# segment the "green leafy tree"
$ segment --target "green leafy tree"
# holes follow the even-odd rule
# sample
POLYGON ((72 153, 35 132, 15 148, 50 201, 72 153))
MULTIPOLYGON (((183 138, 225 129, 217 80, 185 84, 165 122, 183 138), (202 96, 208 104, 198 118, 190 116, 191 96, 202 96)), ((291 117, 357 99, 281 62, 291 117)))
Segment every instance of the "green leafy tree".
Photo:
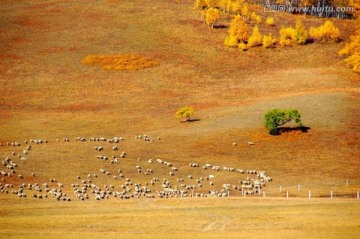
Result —
POLYGON ((188 106, 184 107, 182 107, 177 110, 176 115, 177 118, 181 118, 185 117, 186 119, 186 121, 191 121, 191 120, 190 116, 194 114, 194 109, 192 107, 188 106))
POLYGON ((275 135, 279 133, 279 126, 281 126, 293 120, 296 124, 298 127, 302 127, 301 116, 298 110, 294 109, 285 110, 281 109, 275 109, 268 111, 264 116, 264 126, 268 129, 270 134, 275 135))

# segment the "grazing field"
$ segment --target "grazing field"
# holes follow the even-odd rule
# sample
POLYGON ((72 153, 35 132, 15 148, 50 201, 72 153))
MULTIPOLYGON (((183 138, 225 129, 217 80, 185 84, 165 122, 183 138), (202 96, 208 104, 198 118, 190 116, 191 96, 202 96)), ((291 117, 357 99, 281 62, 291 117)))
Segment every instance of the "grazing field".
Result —
MULTIPOLYGON (((360 98, 359 75, 350 70, 338 53, 355 29, 352 20, 332 19, 342 33, 343 41, 339 43, 313 44, 272 49, 254 48, 245 52, 224 47, 229 21, 223 20, 224 27, 212 29, 203 22, 198 11, 193 9, 193 1, 182 0, 136 1, 99 0, 86 2, 78 0, 0 1, 0 157, 1 161, 0 238, 86 238, 91 237, 118 238, 246 238, 359 238, 360 230, 358 192, 360 188, 360 98), (299 110, 308 133, 291 130, 272 137, 262 125, 264 113, 273 108, 294 108, 299 110), (175 117, 176 110, 185 105, 195 108, 194 122, 183 122, 175 117), (253 182, 264 179, 261 189, 244 196, 245 181, 253 182), (150 189, 148 193, 135 193, 136 185, 150 189), (99 66, 82 64, 94 56, 99 66), (134 55, 143 65, 135 67, 134 55), (171 191, 162 185, 171 184, 171 191), (21 190, 27 197, 18 196, 21 190), (108 141, 94 140, 102 137, 108 141), (200 164, 194 168, 188 164, 200 164), (212 166, 220 166, 219 172, 212 166)), ((297 18, 302 19, 306 27, 321 25, 326 19, 279 13, 263 13, 259 7, 252 7, 264 19, 269 14, 275 18, 276 26, 268 27, 263 20, 259 26, 261 32, 277 34, 282 24, 293 26, 297 18)))
POLYGON ((223 199, 209 198, 187 198, 185 199, 168 199, 164 200, 154 199, 134 200, 121 202, 115 201, 97 202, 100 204, 83 202, 61 203, 55 208, 53 204, 42 201, 35 204, 28 201, 15 203, 5 200, 6 208, 1 210, 1 233, 4 238, 97 238, 117 238, 121 237, 130 238, 253 238, 308 238, 358 238, 359 232, 359 203, 347 200, 304 200, 258 199, 227 198, 223 199))

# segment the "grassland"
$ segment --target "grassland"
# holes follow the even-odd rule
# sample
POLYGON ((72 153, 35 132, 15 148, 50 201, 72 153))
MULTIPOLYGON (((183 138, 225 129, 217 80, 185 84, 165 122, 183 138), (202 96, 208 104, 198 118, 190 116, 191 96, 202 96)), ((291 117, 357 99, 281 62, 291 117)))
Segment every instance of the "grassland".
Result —
POLYGON ((17 203, 15 207, 13 201, 4 203, 10 207, 2 210, 0 221, 2 226, 1 230, 3 238, 39 238, 39 234, 42 238, 116 238, 121 237, 130 238, 243 238, 251 236, 253 238, 307 238, 358 238, 359 219, 358 215, 359 203, 343 200, 328 201, 324 200, 289 200, 247 199, 229 198, 220 200, 216 199, 188 199, 148 200, 137 200, 122 202, 101 202, 97 206, 92 203, 76 202, 69 204, 61 204, 62 211, 51 203, 39 202, 35 204, 28 201, 17 203))
MULTIPOLYGON (((6 146, 6 142, 19 141, 40 138, 49 140, 49 144, 35 145, 26 162, 20 162, 17 171, 26 177, 22 180, 16 177, 7 180, 17 186, 22 183, 43 183, 54 177, 66 185, 64 190, 71 194, 69 185, 77 180, 76 176, 96 172, 105 167, 113 173, 120 167, 136 182, 149 180, 138 175, 133 168, 135 164, 145 165, 145 158, 163 158, 178 166, 183 177, 190 173, 196 177, 205 176, 205 171, 195 171, 187 166, 190 162, 207 163, 265 171, 275 180, 265 187, 269 198, 243 198, 236 194, 227 199, 195 198, 161 200, 157 199, 90 201, 57 202, 51 199, 20 199, 13 195, 0 194, 0 238, 83 238, 87 237, 178 238, 240 238, 244 237, 265 238, 356 238, 360 235, 359 202, 353 198, 360 185, 359 75, 350 71, 337 54, 344 43, 314 44, 285 48, 265 49, 257 48, 244 52, 226 48, 223 43, 227 28, 211 29, 202 22, 197 11, 192 10, 192 1, 92 1, 88 3, 78 0, 38 1, 0 1, 0 144, 0 159, 23 149, 6 146), (160 65, 137 71, 108 71, 81 64, 81 60, 88 55, 114 55, 118 54, 138 54, 156 60, 160 65), (302 114, 302 122, 311 129, 307 133, 289 132, 277 137, 269 136, 262 124, 262 116, 267 110, 275 107, 284 108, 297 108, 302 114), (122 136, 126 140, 118 146, 130 155, 121 165, 115 166, 96 160, 95 144, 88 142, 74 142, 76 136, 87 137, 105 137, 122 136), (180 106, 192 105, 200 122, 180 123, 174 113, 180 106), (134 139, 140 133, 163 139, 149 144, 134 139), (312 190, 316 199, 306 200, 308 190, 312 190), (68 143, 54 141, 64 137, 72 139, 68 143), (330 190, 334 191, 336 199, 320 198, 329 196, 330 190), (285 191, 289 191, 292 198, 284 199, 285 191), (29 178, 30 172, 36 172, 37 178, 29 178), (255 142, 254 146, 248 147, 247 141, 255 142), (295 190, 299 183, 302 191, 295 190), (281 184, 283 193, 277 192, 281 184), (142 161, 134 162, 140 156, 142 161)), ((273 13, 277 26, 269 27, 263 22, 259 27, 262 32, 276 34, 282 25, 294 25, 296 18, 301 18, 307 27, 323 23, 324 19, 273 13)), ((345 42, 354 29, 351 21, 334 19, 334 23, 341 29, 345 42)), ((220 171, 215 181, 216 186, 226 182, 234 183, 241 179, 220 171)), ((121 184, 108 177, 100 176, 96 184, 121 184)), ((168 177, 168 169, 158 168, 155 172, 156 178, 168 177)), ((106 145, 105 154, 111 154, 110 148, 106 145)), ((255 9, 264 18, 265 13, 255 9)))

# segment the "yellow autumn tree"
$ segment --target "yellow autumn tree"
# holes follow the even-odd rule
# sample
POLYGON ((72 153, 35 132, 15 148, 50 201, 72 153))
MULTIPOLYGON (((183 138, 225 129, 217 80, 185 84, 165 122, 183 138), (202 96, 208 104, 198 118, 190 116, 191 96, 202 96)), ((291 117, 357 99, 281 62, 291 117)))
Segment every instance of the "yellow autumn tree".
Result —
POLYGON ((249 16, 247 15, 249 15, 249 11, 248 4, 246 4, 246 3, 242 5, 241 10, 241 16, 242 16, 244 20, 248 20, 249 16))
POLYGON ((252 47, 259 46, 262 44, 262 36, 259 30, 257 25, 255 25, 255 27, 253 29, 252 35, 249 37, 248 42, 248 47, 252 47))
POLYGON ((261 17, 254 12, 253 11, 250 17, 250 20, 255 21, 258 25, 261 21, 261 17))
POLYGON ((308 33, 306 29, 301 20, 298 19, 296 22, 294 39, 296 42, 296 43, 300 45, 305 44, 308 38, 308 33))
POLYGON ((238 46, 238 41, 236 37, 234 36, 228 35, 230 36, 225 37, 224 43, 226 46, 234 48, 238 46))
POLYGON ((324 24, 316 28, 317 27, 311 27, 309 33, 311 38, 312 38, 317 41, 322 42, 338 42, 341 38, 341 34, 339 29, 329 20, 327 20, 324 24))
POLYGON ((275 22, 274 18, 270 17, 269 16, 266 20, 266 24, 272 26, 276 25, 275 24, 275 22))
POLYGON ((279 41, 280 45, 285 46, 293 45, 294 44, 298 44, 300 45, 305 44, 308 38, 308 33, 306 29, 301 20, 298 19, 296 22, 295 28, 289 27, 281 27, 280 32, 280 37, 279 41))
POLYGON ((205 20, 206 24, 210 26, 212 28, 213 28, 215 23, 219 20, 221 16, 220 14, 220 10, 219 10, 216 8, 209 8, 206 12, 205 20))
POLYGON ((360 1, 358 0, 349 0, 348 6, 353 7, 354 11, 353 10, 353 15, 356 17, 360 17, 360 1))
POLYGON ((207 2, 206 4, 205 0, 196 0, 194 4, 194 9, 205 9, 207 6, 207 2))
POLYGON ((218 4, 219 8, 221 8, 225 14, 226 11, 227 13, 227 6, 229 1, 232 1, 230 0, 219 0, 218 4))
POLYGON ((343 56, 345 56, 345 62, 351 67, 354 72, 360 73, 360 18, 358 18, 357 23, 357 30, 354 35, 350 37, 350 41, 346 44, 344 48, 340 50, 339 54, 343 56))
POLYGON ((230 25, 228 32, 229 34, 225 39, 225 45, 229 46, 230 47, 237 47, 239 43, 243 43, 247 41, 248 37, 248 30, 247 26, 240 15, 237 15, 233 20, 230 25))
POLYGON ((188 106, 184 107, 182 107, 177 110, 176 113, 175 112, 177 118, 181 118, 185 117, 186 119, 186 121, 191 121, 191 120, 190 116, 194 114, 194 109, 192 107, 188 106))
POLYGON ((268 48, 273 47, 276 42, 276 38, 272 36, 271 32, 269 35, 267 35, 263 36, 262 40, 262 44, 264 48, 268 48))
POLYGON ((241 4, 240 4, 237 2, 231 2, 230 7, 230 9, 231 13, 236 14, 240 14, 241 12, 241 4))
POLYGON ((296 30, 294 28, 288 27, 284 27, 282 26, 279 33, 280 35, 279 42, 281 46, 288 46, 293 44, 294 42, 294 37, 296 34, 296 30))
POLYGON ((218 2, 219 4, 218 0, 205 0, 205 4, 206 3, 208 8, 213 8, 218 7, 218 2))

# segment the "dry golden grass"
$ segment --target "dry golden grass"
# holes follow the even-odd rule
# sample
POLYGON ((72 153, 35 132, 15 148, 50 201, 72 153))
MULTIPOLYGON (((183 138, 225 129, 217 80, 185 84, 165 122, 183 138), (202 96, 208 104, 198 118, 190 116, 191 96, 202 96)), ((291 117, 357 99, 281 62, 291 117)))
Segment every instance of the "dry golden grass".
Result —
POLYGON ((291 238, 357 238, 359 234, 359 218, 357 214, 359 203, 346 200, 335 200, 331 201, 315 200, 244 199, 229 198, 225 199, 198 199, 140 200, 121 202, 104 202, 102 206, 97 203, 82 203, 62 204, 60 209, 54 208, 52 204, 47 202, 40 202, 36 204, 30 204, 25 201, 14 206, 13 202, 3 201, 0 212, 1 232, 2 236, 9 238, 115 238, 123 237, 140 238, 240 238, 244 237, 259 238, 283 238, 291 235, 291 238))
POLYGON ((98 66, 106 70, 139 70, 159 65, 159 62, 151 59, 147 57, 143 57, 135 54, 123 54, 121 55, 89 55, 82 59, 81 63, 85 65, 93 65, 98 66))
MULTIPOLYGON (((199 177, 210 173, 203 170, 195 171, 187 165, 191 162, 208 163, 238 168, 265 170, 275 180, 265 187, 267 195, 277 198, 261 200, 263 198, 191 199, 110 201, 58 202, 50 198, 42 201, 29 198, 22 200, 13 195, 0 194, 1 235, 16 238, 75 238, 95 237, 182 238, 237 238, 241 237, 276 238, 292 237, 297 238, 355 238, 359 235, 358 202, 351 198, 359 190, 360 142, 359 106, 360 102, 358 75, 350 71, 337 54, 345 43, 313 44, 282 49, 253 49, 245 53, 226 48, 222 42, 227 33, 227 28, 211 29, 202 23, 197 12, 192 9, 192 1, 104 1, 57 0, 53 1, 1 1, 0 88, 0 143, 41 138, 49 140, 49 144, 35 145, 26 162, 20 162, 17 171, 26 177, 22 180, 14 176, 7 180, 17 186, 21 183, 43 183, 54 177, 65 184, 64 190, 72 195, 70 184, 79 181, 75 178, 105 167, 114 174, 120 167, 134 180, 144 183, 151 178, 136 174, 134 166, 139 163, 145 168, 147 158, 163 158, 180 167, 179 176, 193 175, 199 177), (108 71, 80 64, 83 57, 95 52, 110 56, 119 53, 132 52, 161 62, 159 66, 137 71, 108 71), (270 108, 297 108, 302 114, 304 124, 311 128, 307 134, 289 132, 277 137, 270 137, 262 125, 262 115, 270 108), (73 141, 76 137, 123 136, 126 140, 118 145, 130 155, 122 164, 114 166, 96 159, 95 143, 73 141), (197 122, 182 123, 174 117, 175 110, 184 105, 194 106, 197 122), (136 141, 133 136, 145 133, 155 138, 159 135, 163 140, 150 143, 136 141), (56 143, 55 138, 71 138, 69 143, 56 143), (317 199, 305 200, 309 189, 317 199), (287 190, 292 198, 287 201, 281 198, 287 190), (318 197, 328 197, 331 189, 336 200, 318 197), (248 146, 248 141, 256 142, 253 148, 248 146), (137 157, 141 157, 145 161, 136 162, 137 157), (38 177, 28 177, 34 171, 38 177), (349 187, 345 186, 345 179, 349 179, 349 187), (297 184, 301 184, 301 191, 297 192, 297 184), (280 184, 284 192, 279 193, 280 184)), ((293 26, 297 18, 302 18, 306 27, 322 25, 324 19, 276 13, 271 15, 277 24, 271 28, 264 21, 259 24, 261 33, 277 35, 281 25, 293 26)), ((334 23, 339 28, 345 39, 354 31, 352 21, 335 19, 334 23)), ((235 183, 242 178, 221 171, 215 181, 216 188, 227 182, 235 183)), ((113 184, 118 188, 123 181, 102 176, 95 182, 100 185, 113 184)), ((0 146, 0 159, 22 148, 0 146)), ((158 167, 153 175, 160 178, 168 177, 168 168, 158 167)), ((258 9, 256 13, 264 19, 269 16, 258 9)), ((112 155, 111 147, 106 145, 106 154, 112 155)), ((154 191, 162 186, 156 184, 154 191)))

